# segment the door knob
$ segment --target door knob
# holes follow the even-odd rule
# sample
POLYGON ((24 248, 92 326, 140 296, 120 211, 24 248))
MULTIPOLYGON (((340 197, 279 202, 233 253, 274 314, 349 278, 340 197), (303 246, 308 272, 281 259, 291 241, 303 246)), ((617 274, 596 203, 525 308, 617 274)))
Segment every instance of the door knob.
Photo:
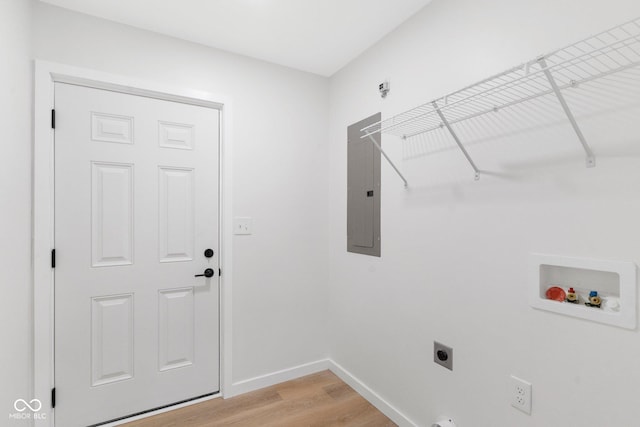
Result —
POLYGON ((194 276, 195 277, 204 277, 202 276, 209 278, 214 276, 214 270, 210 268, 207 268, 204 272, 203 274, 199 274, 194 276))

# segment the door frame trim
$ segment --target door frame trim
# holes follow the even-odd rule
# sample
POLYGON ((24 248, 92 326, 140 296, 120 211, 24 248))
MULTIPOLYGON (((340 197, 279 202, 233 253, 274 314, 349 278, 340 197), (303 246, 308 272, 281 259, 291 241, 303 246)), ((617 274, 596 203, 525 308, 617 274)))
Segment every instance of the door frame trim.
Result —
POLYGON ((54 107, 54 83, 65 83, 170 101, 218 109, 220 113, 219 177, 220 245, 220 264, 223 274, 220 278, 220 395, 231 394, 232 380, 232 338, 231 334, 232 308, 232 194, 232 119, 232 101, 229 96, 165 85, 99 71, 40 60, 35 60, 33 174, 33 310, 33 383, 34 397, 41 401, 43 417, 35 420, 35 427, 55 426, 54 411, 51 407, 51 390, 54 386, 54 276, 50 260, 54 242, 54 133, 51 127, 51 111, 54 107))

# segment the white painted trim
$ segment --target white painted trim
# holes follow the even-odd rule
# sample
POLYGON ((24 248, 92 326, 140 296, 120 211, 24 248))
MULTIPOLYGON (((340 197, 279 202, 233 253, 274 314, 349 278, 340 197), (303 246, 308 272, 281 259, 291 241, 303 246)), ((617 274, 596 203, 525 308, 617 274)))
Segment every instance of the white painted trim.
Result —
POLYGON ((53 244, 53 132, 50 126, 50 111, 54 103, 54 95, 53 82, 46 68, 36 61, 35 74, 34 127, 33 228, 34 323, 34 368, 34 397, 41 401, 43 410, 46 414, 46 420, 36 420, 36 426, 48 426, 54 423, 51 407, 51 397, 50 390, 53 386, 53 272, 50 266, 50 256, 53 244))
POLYGON ((221 204, 220 231, 221 235, 220 264, 223 274, 220 281, 221 303, 220 318, 221 340, 221 394, 226 396, 225 391, 232 378, 231 303, 232 263, 232 148, 233 144, 232 125, 232 100, 226 96, 188 89, 169 86, 72 66, 36 60, 35 65, 34 134, 33 225, 34 327, 34 367, 34 397, 41 401, 47 418, 36 420, 36 427, 54 426, 54 420, 50 391, 54 384, 53 317, 53 272, 50 266, 50 255, 54 245, 53 236, 53 202, 54 198, 53 175, 53 132, 50 126, 50 112, 54 105, 54 82, 61 82, 105 89, 126 93, 216 108, 221 111, 220 174, 221 204))
POLYGON ((364 383, 357 378, 341 366, 332 360, 329 360, 329 369, 343 381, 351 387, 363 397, 400 427, 416 427, 419 425, 411 420, 364 383))
POLYGON ((227 390, 226 398, 250 392, 281 383, 319 372, 329 369, 330 363, 329 359, 324 359, 275 372, 245 380, 232 384, 231 390, 227 390))
POLYGON ((223 104, 213 100, 215 98, 208 94, 183 89, 173 90, 169 92, 152 89, 148 85, 144 87, 142 82, 134 87, 133 86, 115 82, 97 80, 64 74, 52 73, 52 78, 55 82, 106 90, 116 92, 163 100, 192 105, 200 106, 222 110, 223 104), (198 95, 198 98, 193 97, 198 95))
POLYGON ((232 308, 233 304, 232 295, 232 281, 233 273, 232 269, 233 229, 233 200, 232 196, 233 190, 232 182, 233 148, 233 118, 232 114, 233 110, 230 99, 222 97, 225 106, 221 111, 220 126, 221 138, 220 151, 220 177, 219 181, 221 214, 220 223, 220 233, 221 243, 220 262, 222 273, 220 282, 221 302, 220 323, 221 369, 221 387, 220 391, 223 397, 227 397, 227 386, 232 384, 232 362, 233 358, 232 345, 232 308))

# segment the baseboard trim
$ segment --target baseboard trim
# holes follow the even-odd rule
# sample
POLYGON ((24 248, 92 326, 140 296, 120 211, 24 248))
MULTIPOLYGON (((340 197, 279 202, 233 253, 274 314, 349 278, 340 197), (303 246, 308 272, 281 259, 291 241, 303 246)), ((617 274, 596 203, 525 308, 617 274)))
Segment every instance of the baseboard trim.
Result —
POLYGON ((227 387, 224 392, 224 397, 228 398, 253 391, 312 374, 329 369, 330 365, 329 359, 324 359, 271 373, 241 381, 232 384, 231 387, 227 387))
MULTIPOLYGON (((228 398, 264 388, 326 370, 330 370, 374 406, 400 427, 419 427, 414 422, 339 364, 330 359, 324 359, 245 380, 235 383, 225 391, 224 398, 228 398)), ((103 427, 110 427, 137 420, 198 403, 220 397, 219 393, 217 395, 204 398, 161 409, 153 412, 107 424, 103 427)))
POLYGON ((329 359, 329 369, 343 381, 351 387, 363 397, 400 427, 418 427, 418 425, 411 420, 356 377, 334 361, 329 359))

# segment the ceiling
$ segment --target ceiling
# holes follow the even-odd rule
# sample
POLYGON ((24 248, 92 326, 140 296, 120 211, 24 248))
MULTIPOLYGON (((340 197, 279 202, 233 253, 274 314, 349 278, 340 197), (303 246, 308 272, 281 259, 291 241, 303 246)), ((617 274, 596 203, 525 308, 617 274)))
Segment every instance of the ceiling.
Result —
POLYGON ((47 3, 151 31, 164 34, 216 48, 325 76, 332 75, 429 3, 432 0, 108 0, 40 0, 47 3))

